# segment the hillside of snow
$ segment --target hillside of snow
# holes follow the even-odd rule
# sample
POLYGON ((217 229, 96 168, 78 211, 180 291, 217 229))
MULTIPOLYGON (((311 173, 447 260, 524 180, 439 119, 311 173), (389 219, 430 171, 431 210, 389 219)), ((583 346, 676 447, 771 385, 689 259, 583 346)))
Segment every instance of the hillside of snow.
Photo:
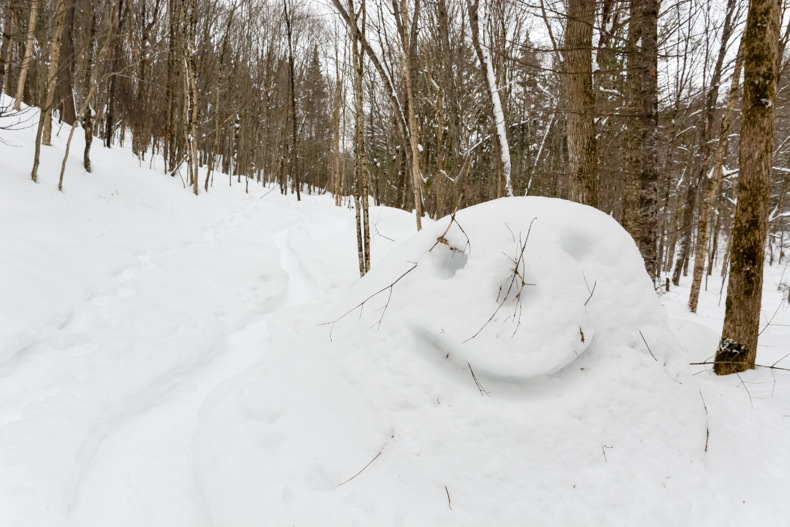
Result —
MULTIPOLYGON (((363 280, 358 277, 353 209, 334 206, 331 196, 290 196, 250 183, 250 191, 218 174, 210 191, 195 198, 178 179, 163 174, 161 158, 137 160, 127 148, 93 148, 93 174, 81 169, 82 133, 76 133, 62 193, 56 187, 68 129, 63 128, 42 151, 39 183, 31 183, 35 111, 0 118, 0 520, 2 526, 505 525, 786 525, 790 514, 790 372, 763 368, 723 378, 690 363, 711 360, 721 328, 720 279, 712 276, 695 315, 685 308, 688 284, 657 297, 631 237, 610 217, 589 207, 546 198, 513 198, 485 203, 432 222, 417 234, 410 213, 373 206, 373 269, 363 280)), ((766 269, 763 331, 757 362, 770 366, 790 352, 789 269, 779 265, 766 269)))

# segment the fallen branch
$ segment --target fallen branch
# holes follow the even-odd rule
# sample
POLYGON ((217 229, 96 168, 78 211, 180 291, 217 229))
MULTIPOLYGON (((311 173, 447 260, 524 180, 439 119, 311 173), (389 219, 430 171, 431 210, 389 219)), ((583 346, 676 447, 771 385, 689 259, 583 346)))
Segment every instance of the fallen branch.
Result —
MULTIPOLYGON (((790 368, 784 368, 773 365, 769 366, 765 365, 755 364, 752 366, 755 368, 762 368, 772 370, 786 371, 790 372, 790 368)), ((746 365, 750 363, 744 361, 718 361, 720 363, 725 364, 742 365, 746 365)), ((717 362, 711 361, 706 361, 704 362, 694 362, 688 364, 690 365, 713 365, 717 362)))
POLYGON ((612 449, 613 447, 614 446, 609 446, 602 444, 602 447, 601 447, 603 455, 604 458, 606 463, 608 463, 608 460, 605 451, 605 449, 612 449))
POLYGON ((468 361, 468 366, 470 370, 473 379, 481 394, 481 396, 490 396, 490 393, 482 387, 473 370, 470 363, 468 361))
POLYGON ((466 238, 467 242, 466 246, 471 248, 471 243, 469 238, 464 229, 456 219, 456 214, 459 208, 463 194, 460 194, 457 204, 454 211, 451 216, 450 222, 444 232, 439 236, 433 246, 429 250, 430 253, 439 243, 445 244, 451 251, 456 251, 465 252, 466 247, 462 250, 450 245, 446 237, 447 234, 454 223, 457 225, 466 238))
MULTIPOLYGON (((344 485, 358 476, 371 465, 374 461, 380 457, 387 445, 386 441, 374 458, 369 462, 359 471, 348 479, 337 485, 337 487, 344 485)), ((394 438, 394 434, 392 434, 390 438, 394 438)))
POLYGON ((510 281, 509 286, 502 300, 489 318, 475 334, 463 341, 465 343, 479 335, 488 324, 492 321, 508 299, 512 290, 516 284, 516 279, 520 279, 520 285, 519 290, 514 299, 517 304, 513 315, 515 320, 518 313, 518 320, 514 331, 514 335, 520 324, 520 318, 521 314, 519 310, 521 306, 521 295, 526 285, 535 285, 526 282, 524 278, 525 271, 524 254, 534 221, 538 218, 533 218, 529 226, 527 234, 524 240, 521 244, 517 259, 511 259, 514 264, 513 274, 510 281), (522 267, 522 271, 519 271, 519 267, 522 267))
POLYGON ((330 341, 332 341, 332 332, 335 324, 357 309, 360 308, 364 309, 364 305, 373 298, 385 291, 389 290, 389 295, 383 309, 377 324, 380 327, 382 321, 391 300, 393 288, 398 282, 415 269, 418 267, 416 263, 387 286, 377 291, 369 296, 361 302, 334 320, 319 324, 319 326, 327 325, 331 325, 330 334, 330 341))
POLYGON ((708 452, 709 432, 709 426, 707 418, 709 417, 709 415, 707 407, 702 394, 701 389, 699 392, 702 400, 704 409, 706 414, 706 438, 704 452, 708 452))
POLYGON ((650 354, 654 359, 656 362, 657 360, 657 359, 650 348, 644 336, 641 331, 640 329, 639 332, 639 333, 648 350, 650 354))
POLYGON ((451 501, 449 493, 449 489, 448 491, 446 484, 444 487, 445 488, 448 500, 448 506, 450 510, 452 510, 451 501))
POLYGON ((348 479, 341 483, 337 485, 338 487, 343 485, 347 483, 355 478, 365 470, 369 466, 382 454, 383 450, 378 452, 376 456, 358 472, 354 475, 348 479))

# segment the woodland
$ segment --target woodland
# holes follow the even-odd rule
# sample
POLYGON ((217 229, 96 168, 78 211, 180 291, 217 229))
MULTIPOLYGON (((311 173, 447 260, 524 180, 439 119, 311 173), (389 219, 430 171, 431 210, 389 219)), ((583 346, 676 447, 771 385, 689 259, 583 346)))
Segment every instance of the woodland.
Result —
MULTIPOLYGON (((618 221, 634 238, 657 289, 691 281, 689 309, 696 312, 700 289, 712 278, 731 274, 724 331, 717 360, 719 374, 754 366, 763 262, 782 264, 786 257, 790 177, 790 82, 785 51, 790 35, 788 3, 759 0, 499 0, 333 0, 329 3, 294 0, 1 0, 0 87, 15 103, 2 114, 42 108, 24 124, 36 128, 36 154, 30 161, 35 182, 40 151, 64 123, 85 136, 84 169, 91 171, 91 144, 97 140, 108 148, 129 145, 142 164, 161 154, 165 172, 197 196, 219 185, 277 185, 282 193, 332 193, 337 204, 355 203, 360 274, 370 270, 369 203, 414 211, 418 231, 423 217, 440 218, 462 208, 502 197, 527 195, 564 198, 598 208, 618 221)), ((70 184, 64 158, 59 187, 70 184)))

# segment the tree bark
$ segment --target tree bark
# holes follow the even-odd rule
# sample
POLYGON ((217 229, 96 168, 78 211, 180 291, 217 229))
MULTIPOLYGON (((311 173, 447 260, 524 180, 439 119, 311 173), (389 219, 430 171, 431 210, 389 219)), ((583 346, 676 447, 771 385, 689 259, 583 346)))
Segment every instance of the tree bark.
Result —
POLYGON ((406 91, 406 101, 408 121, 409 143, 411 154, 411 171, 417 230, 422 230, 422 177, 420 167, 420 155, 418 139, 418 131, 415 115, 415 96, 414 77, 416 72, 415 55, 413 48, 416 44, 416 34, 420 11, 420 0, 415 0, 414 15, 410 24, 406 0, 392 0, 393 11, 395 15, 402 51, 401 63, 406 91))
POLYGON ((13 109, 16 111, 20 110, 23 98, 26 79, 28 74, 33 47, 37 18, 40 2, 40 0, 32 0, 27 35, 25 52, 17 86, 17 91, 13 109))
POLYGON ((777 70, 776 61, 779 27, 779 10, 776 0, 751 0, 744 37, 744 93, 736 205, 730 253, 730 273, 721 341, 716 353, 714 371, 720 375, 738 372, 754 367, 757 349, 762 291, 764 253, 770 197, 774 119, 774 105, 777 70))
POLYGON ((658 164, 657 147, 658 124, 657 69, 657 30, 658 4, 657 0, 645 0, 642 4, 642 29, 641 33, 642 45, 641 49, 642 61, 642 135, 641 139, 642 149, 640 179, 640 249, 649 275, 653 281, 659 275, 659 264, 657 256, 658 220, 658 164))
POLYGON ((572 186, 571 198, 575 201, 598 208, 597 153, 597 146, 594 117, 595 101, 592 83, 592 37, 595 18, 595 0, 568 0, 567 22, 565 37, 565 54, 564 76, 568 105, 567 124, 568 148, 572 186))
POLYGON ((741 43, 736 59, 730 87, 727 98, 727 104, 720 128, 719 138, 712 163, 713 170, 701 203, 699 212, 696 247, 692 282, 689 300, 689 307, 691 312, 696 312, 698 304, 702 278, 705 267, 705 255, 709 238, 709 226, 713 210, 713 201, 723 178, 723 166, 728 146, 729 132, 733 117, 735 104, 739 89, 740 70, 743 64, 743 47, 741 43))
POLYGON ((47 83, 45 103, 41 109, 43 121, 42 144, 46 146, 51 146, 51 130, 52 108, 55 100, 56 86, 60 54, 61 35, 63 28, 66 9, 66 0, 59 0, 57 5, 52 39, 49 52, 50 58, 50 62, 47 75, 47 83))
POLYGON ((625 162, 622 224, 635 240, 640 240, 640 187, 639 178, 641 166, 641 146, 640 109, 642 76, 640 56, 638 50, 638 42, 641 37, 641 28, 639 21, 641 17, 639 0, 630 0, 630 18, 626 46, 627 55, 626 60, 626 93, 625 162))
POLYGON ((2 44, 0 44, 0 93, 4 93, 5 89, 6 73, 9 53, 13 31, 12 27, 13 21, 13 11, 10 2, 6 2, 3 8, 3 23, 2 44))

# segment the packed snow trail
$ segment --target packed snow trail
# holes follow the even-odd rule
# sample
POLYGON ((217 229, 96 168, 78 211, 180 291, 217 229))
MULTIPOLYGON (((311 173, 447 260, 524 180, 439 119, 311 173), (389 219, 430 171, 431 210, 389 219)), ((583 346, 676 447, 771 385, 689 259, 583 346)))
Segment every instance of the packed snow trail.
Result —
MULTIPOLYGON (((290 205, 290 199, 272 195, 263 200, 244 200, 241 211, 229 208, 185 242, 175 237, 158 246, 147 238, 148 226, 126 234, 121 243, 134 249, 109 270, 92 275, 83 290, 71 290, 72 307, 48 314, 58 324, 42 328, 18 350, 2 349, 5 360, 0 368, 0 456, 4 475, 0 482, 0 495, 14 499, 0 508, 0 525, 59 525, 65 517, 72 525, 210 525, 191 454, 191 442, 201 404, 219 384, 265 360, 269 343, 268 315, 275 310, 309 301, 315 292, 287 238, 289 230, 304 231, 311 217, 290 205), (265 209, 266 221, 259 219, 265 209)), ((40 274, 60 272, 66 281, 71 277, 68 263, 51 259, 40 274)), ((68 237, 86 217, 63 220, 63 242, 77 249, 68 237)), ((335 228, 346 228, 347 215, 338 210, 335 228)), ((51 308, 40 298, 32 298, 43 312, 51 308)), ((35 254, 26 255, 32 266, 43 258, 35 254)), ((23 215, 16 219, 23 227, 27 218, 23 215)))

